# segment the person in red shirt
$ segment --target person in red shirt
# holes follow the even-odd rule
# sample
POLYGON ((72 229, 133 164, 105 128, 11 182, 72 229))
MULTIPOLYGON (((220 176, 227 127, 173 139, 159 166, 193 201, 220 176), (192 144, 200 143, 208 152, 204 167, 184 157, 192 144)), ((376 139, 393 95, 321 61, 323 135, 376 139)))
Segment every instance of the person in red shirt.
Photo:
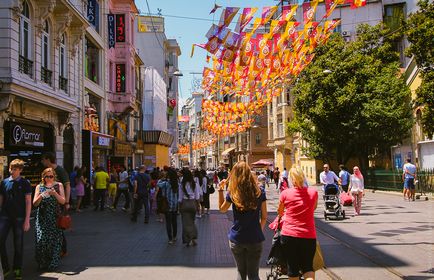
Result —
POLYGON ((315 274, 313 270, 313 260, 316 248, 316 232, 314 218, 314 212, 317 206, 318 194, 315 188, 305 187, 305 177, 302 170, 298 167, 292 167, 288 173, 294 187, 282 191, 279 201, 278 214, 281 218, 283 215, 283 225, 281 231, 281 240, 284 253, 284 257, 287 263, 289 279, 294 280, 299 279, 299 273, 302 272, 304 279, 308 280, 315 279, 315 274))

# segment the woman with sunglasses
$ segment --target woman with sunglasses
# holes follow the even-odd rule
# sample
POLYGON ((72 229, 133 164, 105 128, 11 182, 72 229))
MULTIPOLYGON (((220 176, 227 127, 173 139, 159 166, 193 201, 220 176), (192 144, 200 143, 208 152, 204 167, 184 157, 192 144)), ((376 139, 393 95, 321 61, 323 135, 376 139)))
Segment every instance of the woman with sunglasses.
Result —
POLYGON ((56 175, 53 168, 46 168, 42 173, 42 181, 36 188, 33 203, 37 210, 35 222, 36 242, 36 248, 35 252, 36 260, 40 269, 52 271, 56 269, 60 262, 60 257, 62 242, 62 233, 61 229, 57 227, 57 218, 59 210, 59 204, 61 205, 65 204, 65 198, 64 189, 62 183, 56 181, 56 175))

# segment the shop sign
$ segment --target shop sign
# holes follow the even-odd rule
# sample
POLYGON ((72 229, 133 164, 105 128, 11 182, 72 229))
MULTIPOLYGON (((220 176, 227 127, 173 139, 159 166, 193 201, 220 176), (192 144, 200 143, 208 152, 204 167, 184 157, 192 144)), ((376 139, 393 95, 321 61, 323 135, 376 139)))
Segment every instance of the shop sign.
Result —
POLYGON ((115 41, 116 43, 115 36, 115 15, 113 14, 108 14, 108 41, 109 49, 115 47, 115 41))
POLYGON ((100 146, 110 146, 110 138, 99 136, 97 138, 97 144, 100 146))
POLYGON ((10 146, 34 147, 44 147, 44 129, 40 127, 37 127, 23 124, 11 123, 10 130, 11 128, 10 146))
POLYGON ((116 92, 125 92, 125 64, 116 64, 116 92))
POLYGON ((133 152, 132 147, 130 144, 125 143, 121 143, 117 142, 116 144, 115 142, 115 156, 131 156, 133 152))
POLYGON ((84 114, 85 112, 84 119, 84 129, 87 130, 98 132, 99 132, 99 114, 96 109, 96 106, 93 104, 90 105, 92 106, 85 106, 84 114))
POLYGON ((96 5, 96 0, 88 0, 87 11, 87 18, 89 22, 90 23, 95 26, 96 22, 96 9, 97 3, 96 5))
POLYGON ((116 42, 125 42, 125 15, 123 14, 116 14, 116 42))

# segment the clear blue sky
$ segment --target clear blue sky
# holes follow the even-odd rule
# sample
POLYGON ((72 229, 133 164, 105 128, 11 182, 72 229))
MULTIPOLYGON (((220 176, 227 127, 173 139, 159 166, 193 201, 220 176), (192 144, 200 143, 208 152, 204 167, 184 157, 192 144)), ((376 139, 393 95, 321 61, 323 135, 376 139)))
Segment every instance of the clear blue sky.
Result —
MULTIPOLYGON (((202 76, 189 74, 191 72, 202 72, 203 68, 206 64, 205 60, 206 56, 206 52, 196 46, 194 56, 190 58, 192 44, 197 43, 206 43, 206 39, 205 34, 212 25, 213 15, 208 14, 214 6, 215 0, 188 0, 184 1, 174 0, 148 0, 149 6, 151 13, 156 14, 158 9, 161 9, 161 13, 165 18, 165 31, 167 38, 173 38, 177 40, 182 52, 179 62, 179 66, 180 70, 184 75, 180 80, 180 104, 191 95, 191 83, 194 77, 199 78, 202 76), (170 17, 171 16, 189 17, 206 19, 209 21, 201 20, 195 20, 170 17)), ((281 1, 269 0, 244 1, 240 0, 217 0, 217 4, 224 7, 228 6, 233 7, 258 7, 259 10, 256 16, 258 16, 262 7, 276 5, 281 1)), ((149 12, 145 0, 135 0, 136 4, 143 15, 149 12)), ((219 8, 215 14, 215 23, 219 22, 218 21, 223 8, 219 8)), ((236 16, 233 21, 238 20, 236 16)))

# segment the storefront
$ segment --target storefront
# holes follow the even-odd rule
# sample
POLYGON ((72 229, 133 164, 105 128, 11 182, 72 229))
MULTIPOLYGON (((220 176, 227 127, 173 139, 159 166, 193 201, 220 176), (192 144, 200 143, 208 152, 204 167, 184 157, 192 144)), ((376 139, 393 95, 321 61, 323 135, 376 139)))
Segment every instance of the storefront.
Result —
MULTIPOLYGON (((13 160, 18 158, 25 162, 25 167, 22 173, 23 176, 31 182, 32 186, 36 186, 41 181, 41 174, 44 168, 41 163, 41 157, 43 153, 51 151, 52 153, 54 150, 54 138, 53 129, 49 124, 22 119, 10 119, 4 123, 5 149, 7 152, 7 166, 13 160)), ((7 167, 3 178, 9 176, 7 167)))
MULTIPOLYGON (((94 168, 101 166, 107 171, 109 167, 109 154, 112 149, 113 145, 113 137, 109 135, 87 130, 82 130, 82 138, 83 160, 83 166, 94 168)), ((90 172, 91 168, 87 170, 90 172)), ((87 175, 90 176, 90 173, 87 175)))
POLYGON ((110 159, 112 165, 116 168, 120 165, 125 165, 128 171, 129 170, 133 169, 133 164, 132 160, 133 152, 133 147, 131 143, 126 141, 123 141, 116 139, 114 141, 114 148, 112 157, 110 159))

